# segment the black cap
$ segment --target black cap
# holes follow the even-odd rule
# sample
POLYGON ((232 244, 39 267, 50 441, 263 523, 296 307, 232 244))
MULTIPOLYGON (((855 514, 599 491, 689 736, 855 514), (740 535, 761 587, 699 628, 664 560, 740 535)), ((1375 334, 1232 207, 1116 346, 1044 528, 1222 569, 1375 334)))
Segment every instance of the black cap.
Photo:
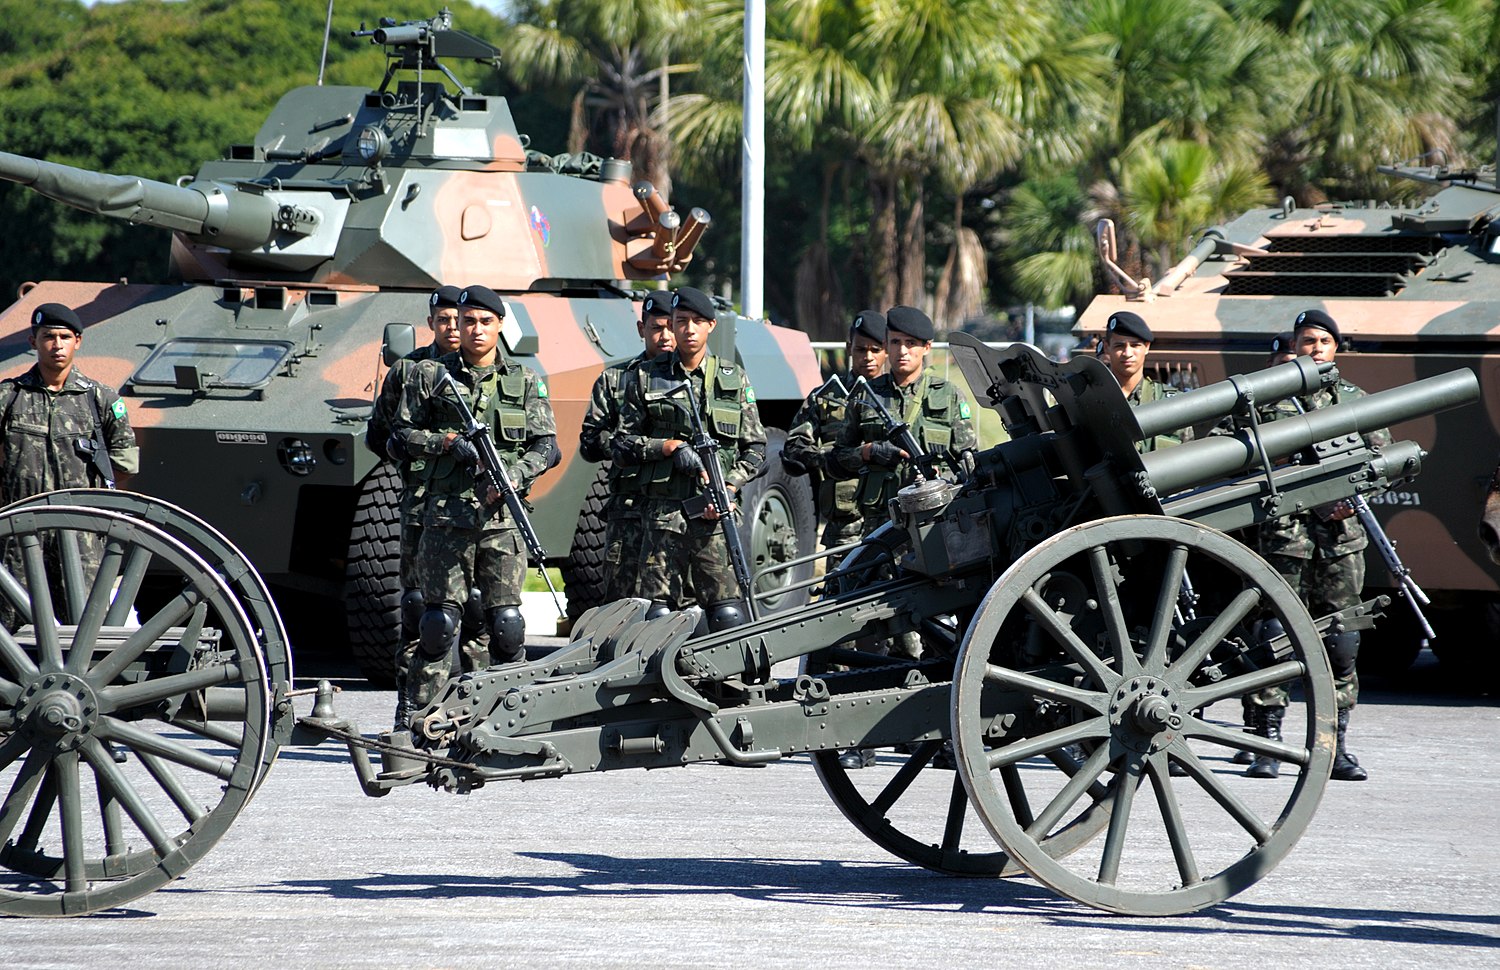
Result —
POLYGON ((716 320, 716 309, 712 299, 708 294, 699 289, 688 286, 684 286, 677 289, 673 295, 671 306, 675 309, 682 309, 696 314, 710 320, 716 320))
POLYGON ((462 291, 459 295, 458 305, 462 308, 473 308, 490 311, 502 320, 506 315, 505 305, 499 296, 487 287, 480 285, 471 285, 462 291))
POLYGON ((1322 329, 1331 335, 1336 346, 1342 338, 1337 324, 1330 315, 1319 309, 1306 309, 1298 314, 1294 322, 1294 330, 1299 330, 1307 328, 1322 329))
POLYGON ((32 331, 50 327, 63 327, 81 336, 83 327, 79 318, 71 308, 57 303, 47 303, 38 306, 31 316, 31 327, 32 331))
POLYGON ((935 329, 932 321, 926 313, 917 308, 904 305, 898 305, 890 308, 885 314, 887 332, 894 330, 920 340, 931 341, 935 336, 935 329))
POLYGON ((429 299, 429 314, 436 312, 440 308, 459 308, 461 292, 458 287, 450 285, 443 285, 433 291, 429 299))
POLYGON ((1272 355, 1295 353, 1294 344, 1294 331, 1282 331, 1274 336, 1271 342, 1270 351, 1272 355))
POLYGON ((673 294, 666 290, 657 290, 647 295, 643 302, 642 309, 642 317, 649 316, 669 316, 671 312, 673 294))
POLYGON ((856 333, 884 344, 887 334, 887 321, 885 315, 876 310, 867 309, 859 312, 854 318, 850 330, 851 340, 856 333))
POLYGON ((1149 343, 1154 340, 1154 335, 1142 317, 1133 312, 1122 310, 1111 315, 1106 325, 1106 340, 1109 335, 1118 335, 1132 338, 1149 343))

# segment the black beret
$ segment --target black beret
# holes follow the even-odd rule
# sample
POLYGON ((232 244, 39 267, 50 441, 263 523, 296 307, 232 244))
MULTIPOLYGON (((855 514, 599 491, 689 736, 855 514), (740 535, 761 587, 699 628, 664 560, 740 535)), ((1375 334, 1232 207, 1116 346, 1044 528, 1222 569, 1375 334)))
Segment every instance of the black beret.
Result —
POLYGON ((1129 337, 1149 343, 1154 340, 1154 335, 1142 317, 1133 312, 1121 310, 1111 315, 1107 323, 1107 335, 1117 334, 1122 336, 1129 337))
POLYGON ((861 310, 855 317, 850 328, 852 338, 856 333, 884 344, 887 334, 887 321, 885 315, 876 310, 861 310))
POLYGON ((430 314, 441 308, 459 308, 461 293, 458 287, 450 285, 443 285, 433 291, 429 299, 430 314))
POLYGON ((647 295, 642 306, 642 316, 654 315, 661 316, 670 316, 673 294, 666 290, 658 290, 647 295))
POLYGON ((1274 336, 1271 342, 1270 353, 1274 355, 1286 353, 1295 353, 1294 344, 1294 335, 1293 331, 1282 331, 1274 336))
POLYGON ((506 315, 505 305, 499 296, 487 287, 480 285, 472 285, 460 292, 458 304, 462 308, 472 308, 490 311, 502 320, 506 315))
POLYGON ((48 327, 63 327, 81 336, 83 328, 80 319, 71 308, 57 303, 46 303, 37 307, 31 318, 31 327, 33 331, 48 327))
POLYGON ((1322 310, 1313 308, 1305 310, 1298 314, 1294 322, 1294 330, 1300 330, 1306 328, 1322 329, 1328 332, 1336 345, 1340 342, 1341 338, 1338 326, 1331 316, 1322 310))
POLYGON ((688 286, 684 286, 677 289, 673 295, 671 306, 675 309, 682 309, 696 314, 710 320, 716 320, 716 309, 712 298, 706 293, 699 289, 688 286))
POLYGON ((890 307, 886 314, 887 332, 894 330, 919 340, 930 341, 935 338, 935 329, 932 321, 926 313, 917 308, 904 305, 890 307))

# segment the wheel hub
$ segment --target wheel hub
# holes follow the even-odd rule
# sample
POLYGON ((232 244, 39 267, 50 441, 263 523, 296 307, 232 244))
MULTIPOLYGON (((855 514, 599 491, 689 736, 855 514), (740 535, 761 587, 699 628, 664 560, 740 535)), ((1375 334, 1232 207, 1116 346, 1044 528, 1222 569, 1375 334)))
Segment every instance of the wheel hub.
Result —
POLYGON ((1163 750, 1177 737, 1182 727, 1183 719, 1172 685, 1153 677, 1138 677, 1121 683, 1112 695, 1109 711, 1110 720, 1116 736, 1124 746, 1139 753, 1150 754, 1163 750))
POLYGON ((67 746, 73 746, 95 726, 98 716, 98 704, 92 688, 81 678, 65 673, 49 673, 35 680, 22 695, 16 711, 17 721, 39 736, 67 746))

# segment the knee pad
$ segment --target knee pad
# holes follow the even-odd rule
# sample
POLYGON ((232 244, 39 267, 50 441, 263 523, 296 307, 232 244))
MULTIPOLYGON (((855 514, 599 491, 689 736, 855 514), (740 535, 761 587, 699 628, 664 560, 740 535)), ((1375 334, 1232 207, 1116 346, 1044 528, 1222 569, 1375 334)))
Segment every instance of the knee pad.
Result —
POLYGON ((743 624, 748 618, 748 613, 745 609, 743 599, 720 601, 710 605, 707 612, 709 632, 716 632, 734 627, 743 624))
POLYGON ((486 614, 482 604, 480 591, 476 588, 471 588, 467 599, 463 606, 461 629, 466 639, 473 639, 486 628, 486 614))
POLYGON ((425 606, 420 590, 411 589, 403 591, 400 602, 400 613, 403 632, 403 639, 408 642, 417 638, 419 632, 421 619, 425 610, 425 606))
POLYGON ((460 612, 457 606, 446 603, 438 606, 429 606, 422 616, 419 625, 419 640, 423 654, 434 658, 448 654, 456 641, 460 620, 460 612))
POLYGON ((1360 641, 1360 633, 1356 631, 1346 631, 1328 637, 1325 642, 1332 670, 1336 677, 1346 678, 1354 674, 1360 641))
POLYGON ((1254 632, 1258 641, 1263 644, 1267 644, 1287 633, 1279 618, 1271 617, 1257 624, 1254 632))
POLYGON ((671 607, 667 604, 663 602, 652 602, 647 609, 643 619, 648 620, 653 620, 666 615, 672 612, 671 607))
POLYGON ((524 659, 525 631, 524 619, 518 608, 513 606, 490 608, 487 612, 491 637, 491 653, 498 658, 509 658, 506 663, 524 659))

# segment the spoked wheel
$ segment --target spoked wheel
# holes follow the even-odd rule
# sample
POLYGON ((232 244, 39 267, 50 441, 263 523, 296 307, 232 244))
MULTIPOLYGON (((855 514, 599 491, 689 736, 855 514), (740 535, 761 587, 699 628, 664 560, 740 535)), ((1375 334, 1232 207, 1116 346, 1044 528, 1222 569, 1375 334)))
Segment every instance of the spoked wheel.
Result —
POLYGON ((152 891, 184 872, 217 842, 248 799, 267 762, 272 701, 258 632, 218 569, 162 527, 121 512, 81 506, 14 506, 0 514, 0 599, 15 630, 0 628, 0 863, 0 913, 45 916, 77 915, 116 906, 152 891), (141 594, 149 571, 155 596, 141 594))
MULTIPOLYGON (((878 751, 875 765, 852 770, 840 764, 838 750, 812 753, 814 768, 830 797, 848 820, 871 841, 900 859, 933 871, 963 877, 989 877, 1014 875, 1023 871, 995 846, 995 840, 979 820, 953 762, 951 747, 941 738, 878 751)), ((1093 838, 1107 819, 1101 811, 1056 834, 1048 842, 1048 851, 1066 854, 1093 838)), ((956 656, 960 629, 934 623, 922 632, 924 655, 956 656)), ((845 561, 844 566, 858 565, 861 558, 880 559, 879 541, 886 527, 875 534, 876 543, 859 547, 845 561)), ((801 671, 815 675, 826 672, 829 666, 814 655, 805 658, 801 671)), ((1065 769, 1076 770, 1070 762, 1065 769)))
POLYGON ((1187 521, 1157 516, 1131 516, 1090 522, 1055 535, 1022 556, 993 584, 963 642, 955 682, 952 726, 963 779, 986 826, 1017 862, 1042 883, 1080 902, 1115 912, 1150 916, 1189 912, 1223 901, 1258 881, 1284 857, 1305 829, 1327 784, 1333 752, 1335 708, 1331 673, 1316 629, 1299 599, 1267 563, 1224 534, 1187 521), (1277 684, 1292 689, 1280 744, 1239 731, 1239 696, 1277 684), (1103 838, 1065 859, 1048 848, 1053 834, 1102 809, 1109 814, 1103 838), (1245 779, 1228 759, 1239 748, 1280 758, 1284 777, 1275 781, 1245 779), (1252 632, 1257 618, 1280 619, 1287 639, 1262 646, 1252 632), (1177 609, 1185 576, 1202 598, 1187 617, 1177 609), (1231 727, 1209 720, 1205 707, 1234 700, 1231 727), (1136 797, 1147 780, 1155 798, 1136 797), (1171 761, 1187 772, 1171 778, 1171 761))

